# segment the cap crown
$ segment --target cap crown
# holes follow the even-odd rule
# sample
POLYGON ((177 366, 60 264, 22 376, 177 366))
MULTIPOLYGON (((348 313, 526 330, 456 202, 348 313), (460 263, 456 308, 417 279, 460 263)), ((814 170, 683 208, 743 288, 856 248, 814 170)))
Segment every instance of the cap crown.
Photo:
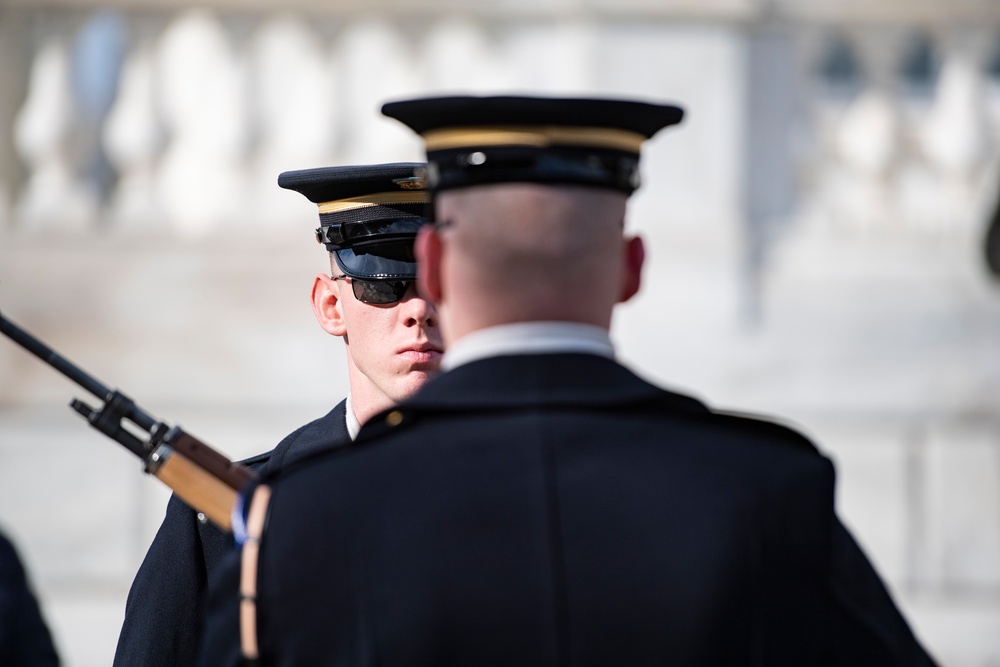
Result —
POLYGON ((428 186, 436 190, 499 182, 528 182, 577 184, 611 188, 630 193, 638 187, 638 164, 641 144, 661 129, 680 122, 684 111, 678 107, 632 100, 498 96, 490 97, 459 96, 416 99, 384 104, 382 113, 405 123, 425 139, 428 159, 428 186))

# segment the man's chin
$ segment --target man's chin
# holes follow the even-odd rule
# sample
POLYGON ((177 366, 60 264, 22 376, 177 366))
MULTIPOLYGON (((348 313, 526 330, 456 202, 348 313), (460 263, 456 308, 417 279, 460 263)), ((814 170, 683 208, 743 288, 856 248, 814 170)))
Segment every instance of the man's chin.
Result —
POLYGON ((397 402, 402 401, 418 391, 422 387, 430 380, 438 374, 439 370, 439 364, 435 363, 426 368, 412 368, 397 384, 396 398, 397 402))

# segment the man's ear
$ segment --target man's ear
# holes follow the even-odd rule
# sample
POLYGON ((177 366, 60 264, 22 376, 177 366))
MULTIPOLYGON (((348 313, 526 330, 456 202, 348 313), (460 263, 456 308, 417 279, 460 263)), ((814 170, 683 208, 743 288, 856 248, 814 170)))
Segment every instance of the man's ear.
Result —
POLYGON ((629 300, 639 291, 641 283, 641 272, 645 257, 644 245, 640 237, 633 237, 626 240, 623 248, 624 256, 624 268, 621 295, 618 302, 624 302, 629 300))
POLYGON ((346 335, 347 331, 340 295, 340 286, 330 276, 321 273, 315 277, 311 294, 313 311, 317 321, 326 332, 339 337, 346 335))
POLYGON ((417 260, 418 290, 425 299, 434 303, 440 302, 442 296, 441 273, 441 263, 443 256, 442 240, 436 228, 428 224, 421 228, 415 240, 414 252, 417 260))

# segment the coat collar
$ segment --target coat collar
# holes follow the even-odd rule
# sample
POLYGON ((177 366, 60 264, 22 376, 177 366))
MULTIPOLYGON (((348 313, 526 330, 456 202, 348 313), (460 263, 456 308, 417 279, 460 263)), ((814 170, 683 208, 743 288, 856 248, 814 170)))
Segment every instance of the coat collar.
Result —
POLYGON ((313 453, 330 448, 349 444, 351 440, 346 423, 346 400, 340 402, 326 415, 301 427, 281 441, 271 454, 271 459, 267 466, 267 471, 275 471, 299 459, 306 458, 313 453))
POLYGON ((528 407, 610 407, 666 401, 688 411, 707 412, 707 408, 695 399, 663 390, 643 380, 625 367, 611 359, 598 355, 575 353, 555 353, 500 356, 474 361, 444 373, 430 382, 414 396, 399 406, 402 411, 498 409, 528 407))

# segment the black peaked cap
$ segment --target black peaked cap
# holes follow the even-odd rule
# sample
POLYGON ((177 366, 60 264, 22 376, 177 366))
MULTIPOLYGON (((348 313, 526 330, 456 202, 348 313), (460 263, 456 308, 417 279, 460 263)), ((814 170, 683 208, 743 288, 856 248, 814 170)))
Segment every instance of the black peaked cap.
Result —
POLYGON ((421 163, 391 163, 387 164, 330 167, 284 172, 277 177, 279 186, 302 194, 319 207, 320 226, 316 231, 316 239, 333 254, 341 270, 349 277, 366 279, 414 279, 416 275, 413 241, 419 228, 428 221, 425 216, 429 198, 423 179, 415 174, 425 166, 421 163))
POLYGON ((638 163, 641 144, 661 129, 680 122, 685 112, 676 106, 631 100, 502 96, 490 97, 459 96, 415 99, 388 103, 381 108, 383 114, 401 121, 423 137, 426 143, 428 162, 428 187, 437 191, 486 183, 527 182, 586 185, 616 189, 629 194, 638 187, 638 163))

